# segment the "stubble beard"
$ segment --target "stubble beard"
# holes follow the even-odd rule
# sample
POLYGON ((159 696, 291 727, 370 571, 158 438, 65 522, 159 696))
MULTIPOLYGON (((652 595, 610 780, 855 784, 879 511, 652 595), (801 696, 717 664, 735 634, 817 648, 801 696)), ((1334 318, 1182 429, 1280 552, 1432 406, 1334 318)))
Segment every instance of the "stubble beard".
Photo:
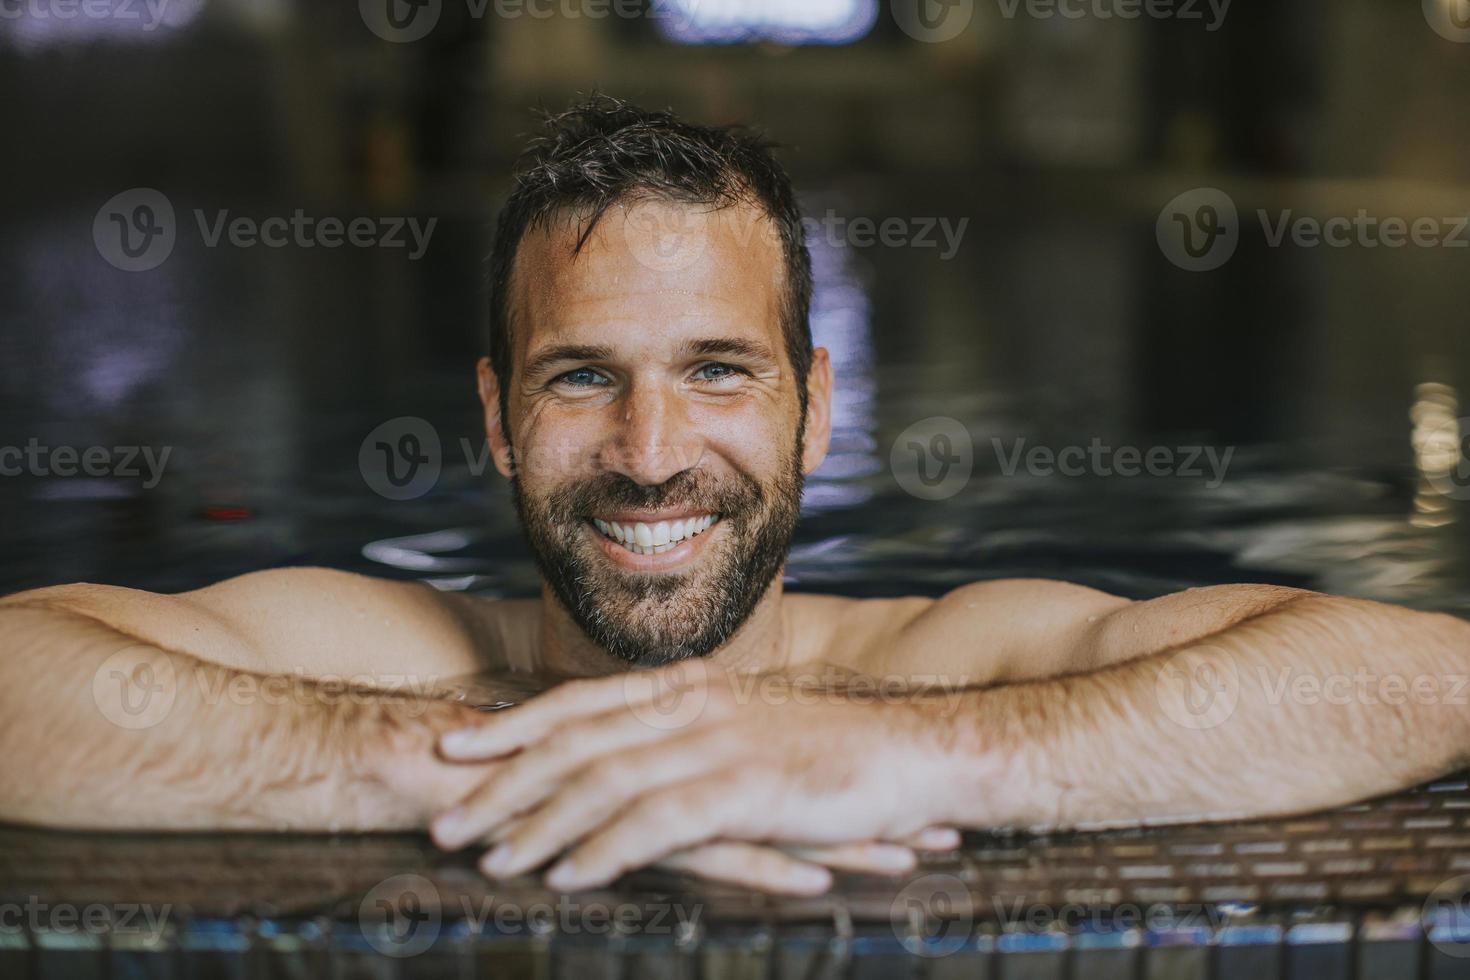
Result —
POLYGON ((653 666, 710 654, 730 640, 753 613, 784 566, 794 536, 804 481, 799 450, 792 448, 779 475, 764 486, 742 473, 718 482, 705 471, 686 469, 661 485, 645 487, 618 473, 608 473, 537 496, 527 493, 516 476, 511 482, 518 515, 542 576, 559 602, 592 642, 619 659, 636 666, 653 666), (704 534, 718 533, 694 569, 686 572, 638 572, 617 568, 602 554, 589 518, 622 510, 659 510, 675 508, 718 514, 719 522, 704 534))

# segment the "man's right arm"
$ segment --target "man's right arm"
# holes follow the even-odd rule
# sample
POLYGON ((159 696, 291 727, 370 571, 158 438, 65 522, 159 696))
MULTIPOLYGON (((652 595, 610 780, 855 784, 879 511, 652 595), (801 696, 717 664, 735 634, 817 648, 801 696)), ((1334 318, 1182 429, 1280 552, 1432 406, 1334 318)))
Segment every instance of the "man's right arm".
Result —
MULTIPOLYGON (((461 595, 319 569, 286 569, 255 573, 179 597, 101 586, 64 586, 0 598, 0 820, 64 828, 333 831, 418 829, 483 783, 499 763, 443 763, 434 751, 440 734, 474 724, 480 712, 431 696, 439 679, 484 668, 487 652, 503 652, 486 605, 461 595)), ((873 843, 785 852, 742 842, 714 842, 669 857, 674 869, 770 891, 806 894, 826 890, 830 868, 898 874, 914 867, 909 847, 873 843)), ((945 830, 930 847, 954 847, 945 830)))
POLYGON ((432 751, 435 734, 473 721, 476 711, 432 697, 439 678, 480 668, 485 628, 464 596, 443 596, 424 587, 314 569, 260 572, 175 597, 97 586, 63 586, 0 599, 0 819, 43 825, 92 828, 364 830, 414 828, 483 779, 486 771, 438 762, 432 751))

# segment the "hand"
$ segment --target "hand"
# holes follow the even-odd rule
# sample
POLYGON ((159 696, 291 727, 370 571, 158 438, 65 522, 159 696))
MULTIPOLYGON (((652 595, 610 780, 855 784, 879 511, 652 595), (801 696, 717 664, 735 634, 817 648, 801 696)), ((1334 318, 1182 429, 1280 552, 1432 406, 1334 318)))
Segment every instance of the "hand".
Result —
POLYGON ((770 893, 806 896, 822 894, 832 885, 831 870, 880 875, 900 875, 913 870, 917 862, 914 850, 953 850, 960 842, 958 831, 944 828, 931 828, 910 839, 907 846, 885 843, 872 843, 803 847, 791 846, 775 847, 735 841, 723 841, 700 845, 668 856, 657 863, 656 867, 689 873, 705 879, 720 881, 770 893))
POLYGON ((517 876, 570 849, 546 877, 549 886, 567 890, 603 885, 623 872, 711 841, 836 844, 902 840, 948 818, 946 761, 927 709, 911 701, 862 702, 829 692, 816 695, 725 674, 697 660, 655 670, 573 683, 440 739, 440 752, 458 763, 502 759, 479 787, 433 822, 432 831, 439 845, 454 849, 482 839, 499 842, 480 864, 491 877, 517 876))
POLYGON ((365 813, 357 822, 345 822, 346 826, 380 829, 422 830, 434 816, 468 796, 505 762, 491 761, 468 765, 446 761, 434 749, 443 734, 477 724, 484 713, 459 703, 428 698, 385 696, 359 706, 347 724, 343 740, 347 769, 360 789, 356 794, 356 808, 365 813))

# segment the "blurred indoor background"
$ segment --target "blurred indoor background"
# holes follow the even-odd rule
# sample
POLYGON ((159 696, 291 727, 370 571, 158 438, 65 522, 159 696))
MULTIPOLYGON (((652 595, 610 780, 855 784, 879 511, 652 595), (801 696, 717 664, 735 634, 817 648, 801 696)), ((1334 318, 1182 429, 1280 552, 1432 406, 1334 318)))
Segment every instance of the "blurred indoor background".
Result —
POLYGON ((835 353, 841 391, 833 457, 813 481, 791 579, 805 588, 924 593, 976 578, 1022 574, 1067 578, 1138 596, 1219 580, 1273 581, 1469 612, 1459 415, 1469 380, 1470 230, 1436 247, 1274 244, 1258 217, 1433 217, 1448 233, 1470 210, 1470 12, 1456 0, 1316 0, 1225 6, 1179 0, 1172 16, 1113 17, 1128 1, 1049 4, 1014 0, 662 0, 654 5, 607 0, 89 0, 91 15, 58 0, 0 0, 0 122, 10 174, 0 187, 0 445, 169 449, 162 477, 0 475, 0 590, 84 579, 173 591, 272 564, 325 564, 501 595, 535 583, 501 480, 484 462, 472 376, 484 326, 483 264, 495 211, 535 114, 596 90, 712 123, 748 121, 770 133, 813 215, 966 226, 956 248, 827 239, 813 244, 818 284, 813 330, 835 353), (1233 451, 1225 479, 1008 473, 995 442, 1214 449, 1233 451), (194 216, 291 217, 436 220, 426 248, 210 245, 194 216), (1168 203, 1195 188, 1219 188, 1238 208, 1238 243, 1218 268, 1184 269, 1159 244, 1168 203), (441 442, 442 475, 421 495, 391 500, 362 470, 368 433, 405 416, 427 420, 441 442), (973 475, 943 500, 909 493, 895 470, 900 432, 952 419, 973 441, 973 475), (173 208, 176 242, 161 265, 132 272, 98 240, 109 200, 154 188, 173 208))

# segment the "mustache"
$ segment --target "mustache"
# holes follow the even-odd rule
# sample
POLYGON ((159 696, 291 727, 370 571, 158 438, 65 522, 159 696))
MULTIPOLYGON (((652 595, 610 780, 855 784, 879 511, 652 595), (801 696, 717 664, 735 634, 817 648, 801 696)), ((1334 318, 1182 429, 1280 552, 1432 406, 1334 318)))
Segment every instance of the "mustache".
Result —
POLYGON ((704 471, 683 470, 660 485, 643 485, 619 473, 605 473, 571 486, 563 487, 552 493, 547 502, 547 510, 553 518, 568 521, 583 519, 609 510, 626 509, 656 510, 672 507, 686 507, 718 513, 727 518, 738 519, 756 511, 764 504, 766 493, 757 482, 740 474, 731 480, 717 480, 704 471))

